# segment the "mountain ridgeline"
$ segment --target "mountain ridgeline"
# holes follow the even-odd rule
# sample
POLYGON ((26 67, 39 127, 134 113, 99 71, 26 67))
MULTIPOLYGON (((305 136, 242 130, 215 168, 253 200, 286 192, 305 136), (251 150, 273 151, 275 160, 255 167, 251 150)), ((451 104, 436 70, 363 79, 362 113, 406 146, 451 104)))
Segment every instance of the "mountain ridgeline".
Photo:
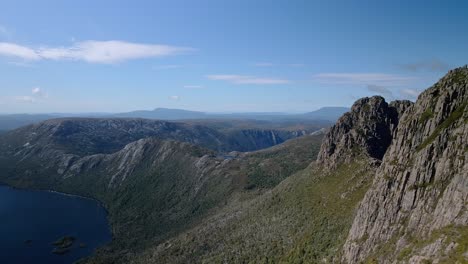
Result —
POLYGON ((291 130, 228 129, 225 124, 220 127, 202 125, 197 122, 172 122, 137 119, 56 119, 10 131, 0 136, 0 181, 18 187, 49 189, 91 197, 100 200, 108 210, 114 239, 82 263, 466 263, 468 259, 468 105, 468 66, 451 71, 419 96, 416 102, 402 101, 387 102, 380 96, 359 99, 324 135, 303 135, 310 132, 299 129, 291 130))
POLYGON ((422 93, 415 104, 408 107, 401 117, 392 141, 386 152, 381 165, 377 169, 373 183, 359 207, 344 248, 343 261, 351 263, 367 260, 372 260, 385 263, 392 259, 415 263, 433 262, 444 263, 463 263, 467 261, 468 231, 468 211, 466 207, 468 194, 468 67, 451 71, 435 85, 422 93))
POLYGON ((0 115, 0 131, 12 130, 24 126, 41 122, 49 119, 60 118, 68 118, 72 117, 79 118, 104 118, 111 119, 122 118, 133 119, 131 118, 173 121, 183 121, 186 123, 190 121, 216 121, 221 120, 226 123, 235 124, 239 122, 242 123, 248 121, 251 123, 270 123, 270 125, 275 125, 283 123, 301 123, 316 124, 320 123, 328 125, 335 122, 342 114, 349 110, 347 107, 324 107, 315 111, 299 114, 264 112, 242 113, 229 113, 221 114, 177 109, 157 108, 153 110, 142 110, 120 113, 61 113, 39 114, 8 114, 0 115))

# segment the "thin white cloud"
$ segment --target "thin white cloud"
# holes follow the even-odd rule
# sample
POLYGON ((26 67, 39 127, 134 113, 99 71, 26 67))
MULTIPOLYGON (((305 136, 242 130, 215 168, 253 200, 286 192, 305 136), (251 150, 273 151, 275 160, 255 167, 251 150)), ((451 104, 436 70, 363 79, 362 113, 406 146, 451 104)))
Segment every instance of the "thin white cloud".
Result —
POLYGON ((12 98, 17 102, 24 103, 35 103, 41 101, 42 101, 48 98, 48 94, 39 87, 35 87, 31 89, 31 95, 16 96, 12 98))
POLYGON ((17 96, 15 97, 14 97, 17 102, 24 103, 35 103, 37 99, 32 96, 17 96))
POLYGON ((182 87, 186 88, 191 89, 203 88, 203 86, 201 85, 185 85, 182 87))
POLYGON ((358 85, 367 85, 371 84, 384 86, 403 85, 415 80, 415 78, 406 76, 392 74, 376 73, 321 73, 313 76, 313 80, 323 83, 330 84, 335 84, 358 85))
POLYGON ((34 87, 32 90, 32 95, 36 97, 43 98, 47 98, 48 96, 48 94, 39 87, 34 87))
POLYGON ((216 80, 227 81, 236 84, 283 84, 290 83, 290 81, 286 79, 270 78, 265 78, 253 76, 241 75, 207 75, 207 78, 211 80, 216 80))
POLYGON ((391 90, 383 86, 375 85, 368 85, 367 88, 370 91, 379 95, 381 95, 389 99, 391 99, 393 98, 393 94, 391 90))
POLYGON ((171 95, 173 96, 169 96, 170 101, 171 100, 178 101, 180 100, 180 96, 176 95, 171 95))
POLYGON ((10 43, 0 42, 0 55, 3 56, 17 57, 22 59, 29 60, 40 60, 41 58, 37 53, 36 51, 27 47, 22 46, 10 43))
POLYGON ((399 91, 401 92, 400 93, 403 97, 411 99, 416 99, 419 95, 422 92, 416 89, 403 89, 399 91))
POLYGON ((91 63, 104 63, 109 64, 121 62, 134 59, 138 59, 176 55, 194 50, 192 48, 180 47, 165 45, 160 45, 133 43, 113 40, 109 41, 96 41, 90 40, 88 41, 80 42, 68 47, 47 47, 33 48, 12 43, 0 42, 0 55, 20 58, 26 60, 68 60, 83 61, 91 63))
POLYGON ((438 59, 433 59, 421 61, 414 63, 403 64, 399 65, 399 67, 405 70, 413 72, 425 71, 434 72, 442 72, 447 71, 450 67, 448 64, 438 59))

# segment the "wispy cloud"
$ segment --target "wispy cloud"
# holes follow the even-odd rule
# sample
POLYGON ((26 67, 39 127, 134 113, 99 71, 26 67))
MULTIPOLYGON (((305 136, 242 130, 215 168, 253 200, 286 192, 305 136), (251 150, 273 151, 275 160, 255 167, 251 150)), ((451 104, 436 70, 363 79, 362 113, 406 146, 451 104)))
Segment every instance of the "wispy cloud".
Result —
POLYGON ((178 101, 182 98, 181 97, 177 95, 176 95, 169 96, 169 99, 174 101, 178 101))
POLYGON ((24 103, 35 103, 36 101, 36 99, 34 97, 30 96, 16 96, 15 99, 17 102, 24 103))
POLYGON ((37 52, 30 48, 23 46, 18 45, 11 43, 0 42, 0 55, 4 56, 17 57, 26 60, 37 60, 41 59, 37 52))
POLYGON ((330 84, 360 85, 370 85, 370 84, 382 86, 386 86, 405 85, 416 79, 413 77, 391 74, 377 73, 321 73, 313 76, 313 80, 323 83, 330 84))
POLYGON ((48 98, 48 94, 39 87, 34 87, 31 92, 34 97, 43 98, 48 98))
POLYGON ((33 89, 32 87, 31 93, 30 95, 16 96, 14 97, 15 101, 22 103, 35 103, 39 101, 44 100, 48 98, 48 94, 39 87, 34 87, 33 89))
POLYGON ((203 86, 201 85, 185 85, 182 87, 186 88, 191 89, 203 88, 203 86))
POLYGON ((372 92, 376 93, 385 97, 388 99, 393 99, 393 94, 391 90, 383 86, 375 85, 367 85, 367 89, 372 92))
POLYGON ((404 64, 397 65, 401 68, 408 71, 415 72, 424 71, 437 72, 441 72, 449 70, 449 65, 442 61, 438 59, 434 59, 430 60, 427 60, 414 63, 404 64))
POLYGON ((102 63, 109 64, 121 62, 134 59, 138 59, 176 55, 195 50, 191 48, 163 45, 143 44, 112 40, 110 41, 98 41, 88 40, 90 41, 78 42, 71 46, 67 47, 43 47, 35 48, 4 42, 0 42, 0 55, 14 57, 26 60, 68 60, 83 61, 91 63, 102 63))
POLYGON ((272 78, 268 78, 252 76, 244 75, 207 75, 207 78, 211 80, 215 80, 226 81, 236 84, 283 84, 290 83, 290 81, 286 79, 272 78))
POLYGON ((416 89, 401 89, 400 92, 401 96, 408 99, 416 99, 421 92, 422 91, 420 91, 416 89))

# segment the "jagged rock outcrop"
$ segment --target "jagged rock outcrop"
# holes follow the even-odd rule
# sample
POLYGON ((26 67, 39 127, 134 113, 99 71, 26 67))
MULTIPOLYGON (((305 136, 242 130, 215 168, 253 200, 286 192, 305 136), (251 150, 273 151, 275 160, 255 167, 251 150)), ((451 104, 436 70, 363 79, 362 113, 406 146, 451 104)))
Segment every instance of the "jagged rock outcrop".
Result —
MULTIPOLYGON (((402 116, 393 139, 375 176, 374 182, 362 201, 344 247, 342 261, 346 263, 356 263, 375 260, 379 263, 458 263, 466 263, 467 259, 468 211, 466 207, 468 200, 468 70, 466 66, 451 71, 432 87, 422 93, 415 104, 411 106, 405 105, 406 110, 402 116)), ((380 154, 380 147, 376 152, 380 154)))
POLYGON ((398 101, 387 104, 382 96, 374 96, 367 98, 363 98, 355 102, 350 112, 344 114, 330 130, 324 140, 318 158, 318 162, 329 168, 334 169, 339 164, 344 162, 347 163, 351 161, 359 155, 365 155, 377 161, 381 160, 392 140, 396 128, 398 124, 399 116, 407 108, 412 104, 408 101, 398 101))

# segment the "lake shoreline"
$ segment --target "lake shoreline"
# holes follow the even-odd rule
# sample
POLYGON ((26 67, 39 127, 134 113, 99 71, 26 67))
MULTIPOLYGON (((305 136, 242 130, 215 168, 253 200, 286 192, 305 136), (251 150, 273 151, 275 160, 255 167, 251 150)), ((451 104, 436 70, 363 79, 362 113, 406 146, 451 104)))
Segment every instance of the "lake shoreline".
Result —
POLYGON ((106 231, 110 234, 109 241, 105 243, 94 248, 91 254, 78 259, 75 261, 79 261, 91 257, 97 253, 100 249, 105 247, 114 241, 115 237, 109 215, 109 211, 103 202, 95 198, 91 197, 84 196, 76 194, 58 191, 51 189, 39 188, 25 187, 17 186, 3 182, 0 182, 0 187, 8 188, 8 189, 16 191, 23 191, 35 193, 47 193, 59 195, 65 197, 76 198, 84 200, 92 201, 103 211, 107 229, 106 231))

